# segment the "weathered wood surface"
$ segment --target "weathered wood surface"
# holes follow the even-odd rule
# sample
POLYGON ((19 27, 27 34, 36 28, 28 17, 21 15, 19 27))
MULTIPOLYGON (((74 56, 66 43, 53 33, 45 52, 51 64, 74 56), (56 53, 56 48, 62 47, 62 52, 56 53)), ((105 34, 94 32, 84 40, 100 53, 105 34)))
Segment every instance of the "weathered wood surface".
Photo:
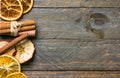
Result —
POLYGON ((97 71, 25 71, 26 74, 31 78, 120 78, 120 72, 118 71, 103 71, 105 72, 97 71))
MULTIPOLYGON (((32 19, 36 20, 36 25, 37 33, 36 38, 32 38, 35 45, 36 49, 36 51, 33 59, 32 59, 28 62, 27 63, 22 65, 22 70, 31 78, 84 78, 120 78, 120 7, 120 0, 35 0, 34 7, 31 11, 31 12, 22 16, 21 20, 32 19), (98 32, 88 31, 87 31, 86 27, 87 15, 93 13, 99 13, 104 14, 107 18, 108 16, 108 21, 103 25, 93 25, 92 23, 92 27, 98 32), (97 30, 99 29, 100 31, 97 30)), ((0 36, 0 40, 11 39, 11 37, 0 36)))
POLYGON ((34 7, 120 7, 120 0, 35 0, 35 4, 34 7))
POLYGON ((109 40, 108 41, 90 42, 81 42, 78 40, 35 40, 34 42, 36 47, 36 51, 34 59, 32 60, 28 63, 24 65, 23 66, 23 70, 64 70, 62 71, 67 70, 75 71, 78 70, 120 70, 120 40, 113 41, 109 40))
POLYGON ((25 15, 22 17, 24 20, 27 19, 32 19, 36 20, 37 32, 37 39, 70 39, 90 40, 94 40, 98 39, 102 34, 103 38, 104 39, 120 39, 120 9, 118 8, 78 8, 70 9, 72 8, 66 9, 60 9, 62 8, 56 9, 44 9, 34 8, 29 14, 25 15), (99 29, 103 32, 101 32, 97 34, 93 32, 89 31, 89 32, 87 31, 86 26, 87 14, 88 14, 92 13, 100 13, 106 15, 107 19, 108 17, 108 22, 107 22, 103 25, 97 25, 91 24, 95 30, 99 29))
MULTIPOLYGON (((119 38, 120 39, 120 13, 118 8, 73 8, 75 9, 70 8, 68 9, 62 8, 54 9, 56 8, 48 9, 33 8, 32 12, 23 16, 22 18, 23 20, 28 19, 32 19, 36 20, 37 33, 36 38, 34 41, 36 47, 36 51, 34 59, 29 63, 23 66, 23 70, 120 70, 120 56, 119 52, 120 44, 119 38), (104 34, 104 38, 100 41, 96 37, 96 35, 92 32, 87 32, 85 27, 86 23, 85 24, 86 18, 86 14, 91 13, 102 13, 108 17, 109 21, 106 25, 100 26, 100 29, 103 30, 104 34), (99 42, 93 42, 97 40, 99 42)), ((95 29, 99 26, 94 26, 95 29)), ((1 38, 5 39, 5 36, 1 38)))

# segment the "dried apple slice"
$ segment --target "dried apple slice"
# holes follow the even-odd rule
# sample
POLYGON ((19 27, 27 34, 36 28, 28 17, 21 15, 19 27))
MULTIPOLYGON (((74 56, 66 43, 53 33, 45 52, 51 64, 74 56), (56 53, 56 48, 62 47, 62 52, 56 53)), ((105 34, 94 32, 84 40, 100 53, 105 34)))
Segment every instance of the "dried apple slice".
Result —
MULTIPOLYGON (((9 49, 5 52, 5 54, 12 55, 13 55, 16 50, 15 51, 15 47, 13 47, 9 49)), ((8 41, 0 41, 0 48, 1 48, 7 44, 8 44, 8 41)))
POLYGON ((33 56, 35 48, 32 42, 30 41, 32 40, 26 39, 23 40, 16 45, 16 53, 15 58, 18 59, 18 60, 21 64, 31 59, 33 56))

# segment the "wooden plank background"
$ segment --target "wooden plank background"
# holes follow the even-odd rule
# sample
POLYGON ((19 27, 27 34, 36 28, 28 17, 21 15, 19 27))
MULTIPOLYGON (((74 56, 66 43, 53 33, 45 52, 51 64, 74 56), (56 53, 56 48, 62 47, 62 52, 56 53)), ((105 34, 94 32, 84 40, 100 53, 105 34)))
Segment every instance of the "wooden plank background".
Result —
MULTIPOLYGON (((36 51, 34 57, 28 62, 22 65, 22 70, 31 78, 64 78, 62 77, 69 78, 120 78, 120 25, 120 0, 35 0, 33 9, 27 14, 23 15, 20 20, 33 19, 36 21, 36 27, 37 33, 36 38, 31 38, 35 45, 36 49, 36 51), (87 31, 86 27, 87 15, 93 13, 100 13, 104 15, 108 18, 108 21, 103 25, 93 25, 93 27, 98 32, 87 31)), ((9 37, 2 36, 1 35, 0 39, 8 39, 8 38, 9 37)), ((10 36, 9 38, 10 40, 12 38, 10 36)))
MULTIPOLYGON (((29 13, 22 17, 22 19, 34 19, 36 20, 36 24, 37 28, 36 28, 38 33, 37 34, 37 39, 45 38, 50 39, 56 38, 65 39, 89 40, 96 40, 96 35, 92 32, 87 32, 85 27, 86 25, 86 15, 90 13, 90 12, 95 13, 101 13, 107 16, 109 20, 105 25, 98 26, 98 25, 93 27, 97 29, 98 27, 102 29, 104 34, 104 39, 119 39, 120 37, 119 32, 120 34, 120 11, 119 13, 120 9, 118 8, 60 8, 56 9, 52 8, 42 9, 44 8, 38 9, 40 8, 35 8, 29 13)), ((98 36, 100 35, 99 33, 98 36)))
POLYGON ((76 7, 80 7, 78 8, 83 7, 120 7, 120 5, 119 0, 35 0, 35 4, 34 7, 49 7, 47 8, 52 7, 73 7, 71 8, 76 7))
POLYGON ((120 41, 108 41, 90 42, 81 42, 78 40, 37 40, 37 41, 35 40, 36 49, 37 53, 36 51, 35 57, 29 64, 29 65, 25 64, 23 70, 64 70, 69 70, 73 71, 78 70, 119 70, 120 68, 120 50, 119 52, 120 45, 120 41))
POLYGON ((90 72, 92 71, 80 71, 82 72, 78 71, 45 71, 41 72, 40 70, 39 72, 33 71, 35 72, 31 71, 33 72, 29 71, 24 72, 29 75, 30 75, 30 78, 119 78, 120 76, 119 72, 120 74, 120 72, 116 71, 111 71, 113 72, 108 71, 104 72, 106 71, 103 72, 99 71, 101 72, 96 71, 90 72))

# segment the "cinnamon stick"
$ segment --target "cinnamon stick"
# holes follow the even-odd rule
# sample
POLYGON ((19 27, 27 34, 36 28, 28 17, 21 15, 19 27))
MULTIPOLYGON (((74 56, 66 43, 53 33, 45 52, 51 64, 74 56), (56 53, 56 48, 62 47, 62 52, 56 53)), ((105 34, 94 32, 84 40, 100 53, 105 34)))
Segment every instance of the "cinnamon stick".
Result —
MULTIPOLYGON (((0 30, 5 29, 10 29, 10 26, 11 22, 0 21, 0 30)), ((20 22, 18 22, 22 25, 20 26, 25 26, 34 25, 35 23, 35 21, 33 20, 25 20, 20 22)))
MULTIPOLYGON (((17 30, 19 31, 24 31, 31 30, 35 29, 35 25, 33 25, 26 27, 22 27, 17 30)), ((7 34, 11 32, 11 30, 9 29, 3 29, 5 30, 0 30, 0 35, 3 34, 7 34)))
POLYGON ((28 36, 33 37, 35 37, 36 30, 32 30, 28 31, 21 32, 17 35, 22 35, 26 33, 29 33, 28 36))
POLYGON ((1 48, 0 49, 0 54, 2 54, 11 47, 17 44, 17 43, 30 36, 35 36, 35 29, 34 31, 28 32, 23 34, 9 42, 8 44, 1 48))
MULTIPOLYGON (((30 36, 32 37, 36 36, 30 32, 37 32, 34 30, 30 30, 28 31, 19 32, 18 35, 21 35, 27 33, 31 33, 30 36)), ((15 35, 9 34, 3 34, 9 36, 13 36, 15 35)))

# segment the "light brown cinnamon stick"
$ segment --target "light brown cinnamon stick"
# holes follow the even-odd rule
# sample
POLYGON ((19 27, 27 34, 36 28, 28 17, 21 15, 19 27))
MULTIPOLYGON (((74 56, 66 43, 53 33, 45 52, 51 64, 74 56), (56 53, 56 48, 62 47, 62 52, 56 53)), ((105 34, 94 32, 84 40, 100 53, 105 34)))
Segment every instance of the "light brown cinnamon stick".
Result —
MULTIPOLYGON (((10 29, 10 26, 11 22, 0 21, 0 30, 5 29, 10 29)), ((28 26, 36 24, 35 23, 35 21, 33 20, 25 20, 18 23, 22 24, 20 25, 23 26, 28 26)))
POLYGON ((36 30, 32 30, 28 31, 21 32, 17 35, 22 35, 26 33, 30 33, 27 35, 30 37, 35 37, 36 30))
MULTIPOLYGON (((33 25, 26 27, 22 27, 17 30, 19 31, 24 31, 31 30, 35 29, 35 25, 33 25)), ((9 29, 2 29, 4 30, 0 30, 0 35, 4 34, 8 34, 12 31, 9 29)))
POLYGON ((13 46, 24 39, 31 36, 35 36, 35 32, 37 31, 33 30, 35 31, 28 32, 23 34, 9 42, 8 44, 1 48, 0 49, 0 54, 2 54, 11 47, 13 46))
MULTIPOLYGON (((35 32, 35 30, 31 30, 27 31, 23 31, 18 33, 18 36, 23 34, 28 33, 35 32)), ((13 36, 15 35, 9 34, 3 34, 9 36, 13 36)), ((34 36, 36 35, 32 34, 34 35, 31 34, 31 36, 35 37, 34 36)))

